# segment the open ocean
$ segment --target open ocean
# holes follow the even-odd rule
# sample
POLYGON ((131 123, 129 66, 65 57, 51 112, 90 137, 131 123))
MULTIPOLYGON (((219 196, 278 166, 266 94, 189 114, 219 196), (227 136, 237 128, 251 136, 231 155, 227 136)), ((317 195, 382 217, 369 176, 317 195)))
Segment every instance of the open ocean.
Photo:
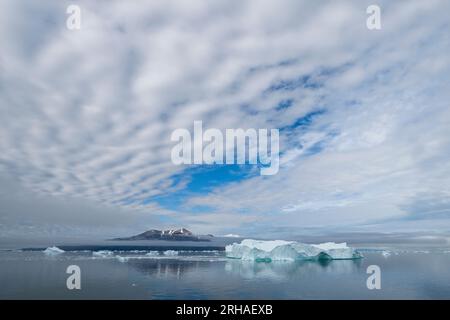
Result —
POLYGON ((50 256, 42 251, 47 247, 10 247, 3 245, 0 251, 0 299, 450 299, 450 247, 378 246, 355 247, 364 255, 364 259, 312 262, 252 262, 226 258, 223 248, 224 243, 192 243, 149 241, 144 243, 126 242, 104 242, 100 243, 57 245, 66 252, 50 256), (66 270, 69 265, 78 265, 81 271, 81 290, 69 290, 66 286, 67 275, 66 270), (368 265, 378 265, 381 270, 381 289, 368 290, 366 283, 370 275, 366 273, 368 265))

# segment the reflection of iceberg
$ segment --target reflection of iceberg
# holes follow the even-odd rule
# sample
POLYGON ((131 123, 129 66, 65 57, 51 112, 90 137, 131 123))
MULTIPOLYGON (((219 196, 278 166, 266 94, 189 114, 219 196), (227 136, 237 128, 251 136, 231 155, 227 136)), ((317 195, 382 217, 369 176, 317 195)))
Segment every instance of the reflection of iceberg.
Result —
POLYGON ((46 255, 55 255, 60 254, 65 252, 65 251, 55 246, 51 247, 49 247, 43 251, 46 255))
POLYGON ((314 260, 355 259, 363 257, 360 253, 354 249, 349 247, 344 243, 339 244, 331 242, 315 245, 304 244, 292 241, 275 240, 271 241, 262 241, 249 239, 245 239, 240 243, 234 243, 231 245, 227 245, 225 250, 227 257, 245 260, 264 261, 268 262, 285 260, 289 261, 304 260, 314 260))
POLYGON ((231 259, 225 263, 225 271, 230 274, 238 275, 243 278, 248 279, 261 279, 277 281, 292 279, 296 277, 310 277, 313 275, 318 275, 322 276, 326 274, 335 275, 352 274, 361 267, 361 259, 345 260, 319 260, 318 263, 309 260, 295 261, 274 261, 271 263, 258 263, 254 261, 247 261, 231 259))
POLYGON ((270 264, 266 264, 256 263, 253 261, 248 261, 228 260, 225 265, 225 271, 230 274, 238 275, 245 279, 255 279, 278 280, 282 280, 287 279, 295 274, 300 270, 300 265, 294 262, 290 263, 286 263, 276 262, 270 264))

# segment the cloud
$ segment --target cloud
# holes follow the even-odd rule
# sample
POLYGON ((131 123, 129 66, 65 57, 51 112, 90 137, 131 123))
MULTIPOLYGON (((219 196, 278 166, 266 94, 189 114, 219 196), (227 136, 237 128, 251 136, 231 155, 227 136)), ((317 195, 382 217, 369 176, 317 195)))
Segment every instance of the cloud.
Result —
MULTIPOLYGON (((187 224, 195 228, 222 231, 217 226, 229 220, 224 232, 240 232, 239 228, 258 234, 270 226, 298 228, 347 228, 375 223, 378 228, 399 228, 386 220, 406 221, 425 193, 445 197, 449 192, 450 119, 449 92, 445 86, 449 81, 448 3, 444 1, 379 2, 382 9, 382 30, 367 31, 365 10, 370 2, 257 1, 146 1, 134 4, 112 1, 105 3, 78 1, 82 14, 82 30, 72 31, 65 29, 67 1, 31 3, 11 0, 0 3, 0 190, 12 201, 2 202, 2 224, 11 230, 25 217, 33 216, 32 225, 53 224, 82 227, 102 225, 135 227, 128 217, 157 225, 187 224), (206 192, 191 192, 175 209, 158 202, 158 197, 176 196, 181 189, 189 192, 189 174, 185 167, 174 166, 170 160, 171 132, 177 128, 191 128, 194 120, 202 120, 206 128, 280 128, 281 166, 279 173, 271 178, 245 175, 242 179, 216 186, 206 192), (197 205, 212 208, 210 213, 192 217, 192 211, 197 205), (70 215, 69 211, 88 204, 90 215, 70 215), (29 195, 29 207, 14 197, 19 192, 29 195), (65 205, 47 207, 46 202, 75 199, 65 205), (17 189, 9 190, 10 181, 18 184, 17 189)), ((438 228, 449 229, 448 219, 444 219, 438 228)))

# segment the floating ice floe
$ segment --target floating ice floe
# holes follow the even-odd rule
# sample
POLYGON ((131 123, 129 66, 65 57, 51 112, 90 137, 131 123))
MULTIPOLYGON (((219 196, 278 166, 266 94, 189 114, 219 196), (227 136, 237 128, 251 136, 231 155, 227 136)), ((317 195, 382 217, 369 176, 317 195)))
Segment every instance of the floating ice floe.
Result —
POLYGON ((120 262, 127 262, 129 259, 129 257, 116 256, 117 260, 120 262))
POLYGON ((145 254, 147 256, 158 256, 159 254, 159 252, 157 251, 150 251, 145 254))
POLYGON ((55 246, 51 247, 49 247, 44 250, 43 252, 47 255, 55 255, 60 254, 65 252, 65 251, 55 246))
POLYGON ((337 243, 331 242, 314 245, 312 245, 291 241, 276 240, 270 241, 263 241, 250 239, 246 239, 238 243, 234 243, 225 247, 226 257, 245 260, 262 261, 268 262, 273 261, 317 260, 328 259, 355 259, 362 258, 361 254, 353 248, 348 247, 346 243, 337 243))
POLYGON ((99 250, 101 251, 96 251, 92 252, 93 256, 100 257, 104 258, 113 256, 113 252, 109 250, 99 250))
POLYGON ((391 256, 391 252, 387 250, 383 250, 382 253, 382 255, 386 258, 390 256, 391 256))
POLYGON ((163 252, 164 255, 169 256, 176 256, 178 255, 178 251, 172 250, 167 250, 163 252))

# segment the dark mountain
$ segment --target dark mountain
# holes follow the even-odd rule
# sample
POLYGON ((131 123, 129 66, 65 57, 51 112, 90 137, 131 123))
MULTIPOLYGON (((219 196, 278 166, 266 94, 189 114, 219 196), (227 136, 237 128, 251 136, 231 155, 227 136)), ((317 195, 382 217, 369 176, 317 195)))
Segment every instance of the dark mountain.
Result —
POLYGON ((211 235, 203 236, 199 235, 195 235, 190 231, 184 228, 179 229, 161 230, 154 229, 146 231, 140 234, 129 237, 119 238, 112 239, 115 240, 122 240, 126 241, 141 240, 158 240, 181 241, 210 241, 211 235))

